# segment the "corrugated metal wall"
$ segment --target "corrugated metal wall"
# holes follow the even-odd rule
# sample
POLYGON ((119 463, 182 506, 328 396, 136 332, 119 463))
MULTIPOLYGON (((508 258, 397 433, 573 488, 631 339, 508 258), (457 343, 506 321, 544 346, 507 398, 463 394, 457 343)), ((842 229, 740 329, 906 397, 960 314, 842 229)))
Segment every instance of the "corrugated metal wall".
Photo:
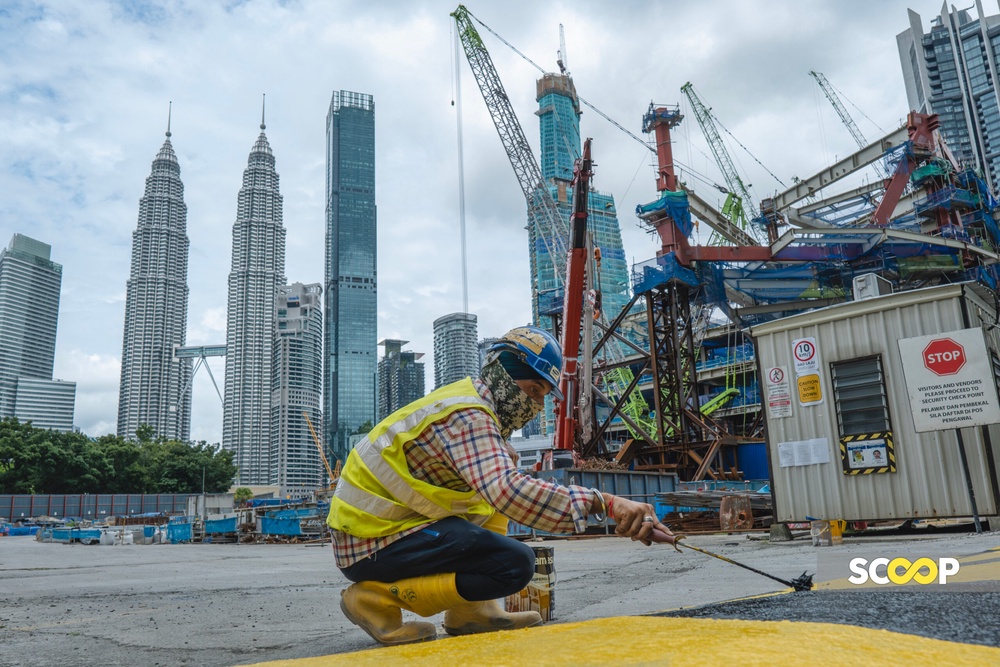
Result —
MULTIPOLYGON (((915 432, 897 343, 898 339, 964 329, 961 302, 967 297, 973 318, 969 325, 980 326, 976 313, 995 321, 991 304, 961 285, 924 289, 835 306, 787 318, 752 328, 761 370, 785 365, 791 377, 792 417, 774 419, 767 414, 768 453, 775 500, 775 521, 803 521, 807 516, 820 519, 872 520, 969 516, 973 515, 954 431, 915 432), (843 473, 830 363, 878 354, 882 357, 897 466, 896 473, 849 475, 843 473), (814 336, 819 348, 823 404, 803 407, 797 403, 791 341, 814 336), (826 437, 831 461, 812 465, 781 467, 778 458, 778 444, 826 437)), ((998 514, 998 503, 995 490, 996 473, 978 428, 967 428, 962 431, 980 515, 998 514)), ((989 427, 994 461, 1000 461, 1000 428, 989 427)), ((998 343, 994 331, 992 346, 998 343)))
POLYGON ((18 494, 16 495, 0 495, 0 518, 7 518, 16 521, 33 517, 48 516, 59 518, 79 518, 99 521, 109 516, 126 516, 149 513, 184 514, 187 509, 187 500, 194 494, 79 494, 57 495, 40 494, 36 495, 18 494))

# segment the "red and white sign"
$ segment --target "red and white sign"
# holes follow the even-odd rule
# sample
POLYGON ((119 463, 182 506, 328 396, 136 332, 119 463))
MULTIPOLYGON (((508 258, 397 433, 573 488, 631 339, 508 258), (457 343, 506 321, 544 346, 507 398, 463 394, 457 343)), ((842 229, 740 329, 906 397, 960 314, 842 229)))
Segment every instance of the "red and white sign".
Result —
POLYGON ((919 432, 946 430, 1000 423, 1000 405, 989 352, 983 331, 980 327, 898 340, 898 344, 915 430, 919 432))
POLYGON ((798 401, 801 406, 817 405, 823 403, 822 378, 820 366, 820 353, 815 337, 806 337, 792 340, 792 352, 797 389, 798 401))
POLYGON ((792 416, 790 384, 786 366, 776 366, 767 369, 765 374, 766 382, 766 397, 770 418, 783 418, 792 416))
POLYGON ((966 363, 966 357, 964 347, 949 337, 933 339, 924 349, 922 355, 924 367, 936 375, 941 376, 955 375, 966 363))

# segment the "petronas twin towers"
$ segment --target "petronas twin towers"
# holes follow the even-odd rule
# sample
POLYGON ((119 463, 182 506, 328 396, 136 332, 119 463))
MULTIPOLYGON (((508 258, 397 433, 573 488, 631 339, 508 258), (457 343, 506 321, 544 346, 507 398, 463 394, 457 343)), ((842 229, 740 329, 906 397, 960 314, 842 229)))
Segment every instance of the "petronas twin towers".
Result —
MULTIPOLYGON (((285 232, 278 173, 262 119, 260 133, 249 154, 238 197, 238 211, 232 229, 232 262, 228 280, 228 306, 222 447, 234 452, 238 471, 235 484, 247 486, 278 485, 281 495, 311 491, 324 485, 323 467, 304 415, 319 429, 323 429, 323 349, 322 284, 288 284, 285 275, 285 232)), ((188 441, 191 429, 191 354, 176 352, 186 346, 188 241, 186 226, 187 213, 178 161, 172 146, 168 121, 167 138, 153 162, 139 209, 138 222, 133 238, 131 270, 127 285, 117 434, 131 439, 144 424, 158 437, 188 441)), ((349 210, 372 224, 356 231, 374 244, 374 185, 364 191, 369 198, 349 210)), ((367 103, 368 127, 362 142, 371 154, 363 164, 374 182, 374 127, 370 96, 362 96, 367 103)), ((361 285, 370 286, 374 303, 374 250, 372 246, 368 279, 352 278, 361 285)), ((340 144, 326 155, 337 167, 343 162, 340 144)), ((369 317, 364 318, 374 346, 374 304, 369 317)), ((327 183, 327 198, 338 202, 339 189, 327 183)), ((327 225, 338 225, 340 211, 331 216, 328 202, 327 225)), ((340 263, 330 259, 331 239, 327 238, 327 269, 340 263)), ((337 313, 337 320, 350 324, 350 313, 337 313)), ((344 281, 327 276, 326 286, 344 281)), ((368 155, 353 145, 350 154, 368 155)))

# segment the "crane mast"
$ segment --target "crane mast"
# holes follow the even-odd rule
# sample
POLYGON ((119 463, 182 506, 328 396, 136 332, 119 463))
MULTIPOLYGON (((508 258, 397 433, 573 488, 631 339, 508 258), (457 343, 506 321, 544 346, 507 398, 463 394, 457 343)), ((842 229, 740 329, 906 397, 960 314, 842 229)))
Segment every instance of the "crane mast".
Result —
MULTIPOLYGON (((710 110, 704 104, 694 91, 692 83, 688 82, 681 89, 688 99, 698 122, 704 134, 715 159, 722 172, 730 192, 741 199, 743 209, 751 213, 750 218, 757 218, 759 214, 751 194, 739 175, 718 131, 710 110)), ((745 219, 745 216, 736 215, 733 220, 745 219)))

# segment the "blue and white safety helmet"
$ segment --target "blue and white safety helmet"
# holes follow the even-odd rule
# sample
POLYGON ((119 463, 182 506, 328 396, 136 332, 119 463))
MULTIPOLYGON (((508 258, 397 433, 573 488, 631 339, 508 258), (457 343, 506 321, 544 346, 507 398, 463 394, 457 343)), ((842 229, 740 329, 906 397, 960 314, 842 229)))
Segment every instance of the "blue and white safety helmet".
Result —
POLYGON ((563 395, 559 388, 559 384, 563 360, 559 343, 552 334, 540 328, 532 326, 526 326, 511 329, 487 349, 487 363, 491 362, 499 358, 503 352, 511 353, 520 361, 551 387, 551 394, 558 401, 563 401, 563 395))

